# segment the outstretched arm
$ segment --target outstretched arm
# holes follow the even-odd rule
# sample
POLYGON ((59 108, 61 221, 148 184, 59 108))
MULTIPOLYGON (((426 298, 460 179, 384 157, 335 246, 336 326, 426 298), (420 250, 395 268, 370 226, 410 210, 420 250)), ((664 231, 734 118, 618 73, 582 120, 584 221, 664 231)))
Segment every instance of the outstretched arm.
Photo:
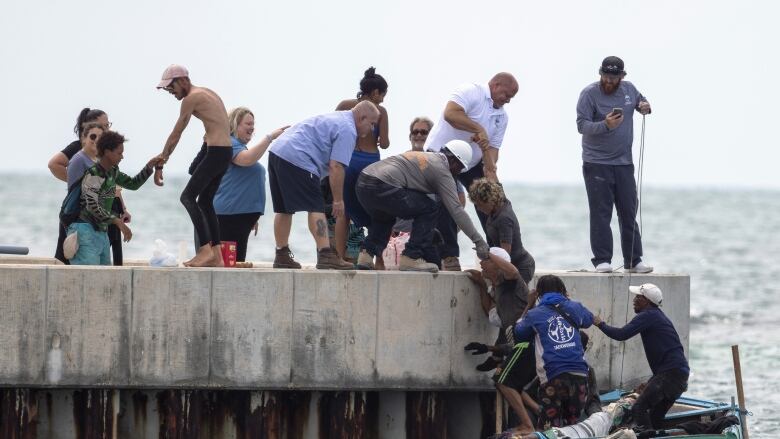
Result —
POLYGON ((487 285, 484 280, 480 271, 472 269, 467 269, 469 270, 465 270, 470 280, 476 285, 480 292, 480 300, 481 306, 486 316, 488 316, 491 308, 494 307, 494 302, 492 298, 488 293, 487 285))
POLYGON ((609 326, 599 318, 598 318, 596 326, 606 335, 610 338, 619 341, 624 341, 638 334, 647 327, 649 323, 640 312, 628 323, 624 327, 620 328, 609 326))
POLYGON ((179 116, 173 129, 166 142, 161 155, 163 159, 167 161, 178 143, 184 130, 187 126, 194 111, 196 96, 188 96, 183 99, 179 116))
POLYGON ((338 218, 344 214, 343 190, 345 173, 344 167, 340 162, 333 160, 329 160, 329 181, 333 198, 332 209, 332 216, 338 218))
POLYGON ((237 154, 233 161, 234 164, 245 167, 254 165, 262 156, 270 145, 272 141, 279 137, 289 126, 289 125, 273 131, 273 132, 264 136, 262 140, 255 145, 237 154))
POLYGON ((498 182, 497 173, 497 165, 499 149, 494 147, 489 146, 483 150, 483 166, 484 174, 487 179, 492 182, 498 182))
POLYGON ((489 145, 489 139, 486 130, 478 123, 469 118, 464 108, 455 102, 449 101, 446 105, 444 112, 444 119, 455 128, 461 130, 473 133, 472 139, 471 140, 478 144, 483 150, 487 149, 489 145))

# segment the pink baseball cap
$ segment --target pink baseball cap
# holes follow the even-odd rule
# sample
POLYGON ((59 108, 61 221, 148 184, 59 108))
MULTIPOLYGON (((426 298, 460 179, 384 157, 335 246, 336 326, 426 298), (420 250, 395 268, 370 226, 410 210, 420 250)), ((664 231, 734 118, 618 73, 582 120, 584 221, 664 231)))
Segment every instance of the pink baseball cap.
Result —
POLYGON ((162 78, 157 87, 158 89, 168 87, 172 83, 174 79, 182 77, 188 77, 189 75, 188 70, 184 66, 173 64, 168 66, 163 73, 162 78))

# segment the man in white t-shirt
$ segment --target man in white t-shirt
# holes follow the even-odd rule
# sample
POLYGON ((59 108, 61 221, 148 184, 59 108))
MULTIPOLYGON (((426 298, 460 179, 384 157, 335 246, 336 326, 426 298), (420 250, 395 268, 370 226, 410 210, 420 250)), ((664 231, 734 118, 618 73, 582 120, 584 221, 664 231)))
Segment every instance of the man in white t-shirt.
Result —
MULTIPOLYGON (((473 152, 470 164, 458 177, 458 181, 467 189, 475 179, 486 177, 493 181, 497 181, 497 168, 498 152, 503 140, 508 121, 508 117, 503 107, 514 97, 518 90, 518 83, 510 73, 502 72, 495 75, 486 85, 470 83, 459 86, 450 97, 439 121, 430 132, 425 144, 425 151, 439 151, 448 141, 456 139, 463 140, 471 144, 473 152)), ((458 259, 457 229, 451 217, 442 208, 439 220, 438 228, 444 239, 444 243, 441 247, 442 267, 445 271, 460 271, 460 265, 458 259)), ((477 210, 477 214, 484 229, 486 216, 477 210)))

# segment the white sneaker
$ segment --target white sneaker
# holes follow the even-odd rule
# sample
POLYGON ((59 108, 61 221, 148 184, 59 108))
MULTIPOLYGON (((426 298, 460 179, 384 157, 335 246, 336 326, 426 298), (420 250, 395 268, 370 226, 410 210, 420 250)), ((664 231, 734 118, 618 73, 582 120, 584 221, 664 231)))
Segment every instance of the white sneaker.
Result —
POLYGON ((636 264, 633 268, 628 269, 627 272, 632 273, 638 273, 643 274, 650 273, 655 269, 651 266, 645 264, 644 262, 640 261, 640 262, 636 264))
POLYGON ((598 264, 595 269, 596 272, 601 273, 610 273, 614 270, 613 269, 610 263, 606 262, 605 262, 598 264))

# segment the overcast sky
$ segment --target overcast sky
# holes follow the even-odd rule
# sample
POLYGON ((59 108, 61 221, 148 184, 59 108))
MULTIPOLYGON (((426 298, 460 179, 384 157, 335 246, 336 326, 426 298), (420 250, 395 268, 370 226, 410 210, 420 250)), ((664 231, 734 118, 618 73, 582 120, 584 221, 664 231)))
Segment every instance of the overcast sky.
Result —
MULTIPOLYGON (((507 108, 510 119, 498 166, 501 180, 529 183, 581 183, 580 137, 576 131, 575 108, 580 89, 597 79, 597 70, 604 56, 617 55, 625 60, 628 77, 650 101, 654 111, 646 121, 645 184, 780 188, 777 124, 780 69, 778 54, 780 5, 773 1, 495 1, 413 1, 207 1, 48 2, 8 0, 2 3, 0 18, 0 114, 6 160, 0 161, 0 171, 44 172, 50 156, 75 138, 71 130, 80 109, 85 106, 107 110, 115 128, 129 138, 122 169, 132 173, 161 149, 177 117, 179 103, 168 93, 154 89, 163 69, 172 62, 188 66, 194 84, 206 86, 219 93, 228 107, 244 105, 255 111, 257 135, 316 114, 332 111, 340 100, 354 97, 364 70, 373 65, 390 83, 385 105, 389 113, 391 147, 385 156, 408 149, 408 124, 415 115, 427 115, 437 121, 450 92, 462 82, 486 82, 494 73, 507 70, 516 76, 521 88, 507 108)), ((204 129, 194 118, 165 170, 183 173, 198 148, 204 129)), ((634 117, 636 161, 641 116, 634 117)))

